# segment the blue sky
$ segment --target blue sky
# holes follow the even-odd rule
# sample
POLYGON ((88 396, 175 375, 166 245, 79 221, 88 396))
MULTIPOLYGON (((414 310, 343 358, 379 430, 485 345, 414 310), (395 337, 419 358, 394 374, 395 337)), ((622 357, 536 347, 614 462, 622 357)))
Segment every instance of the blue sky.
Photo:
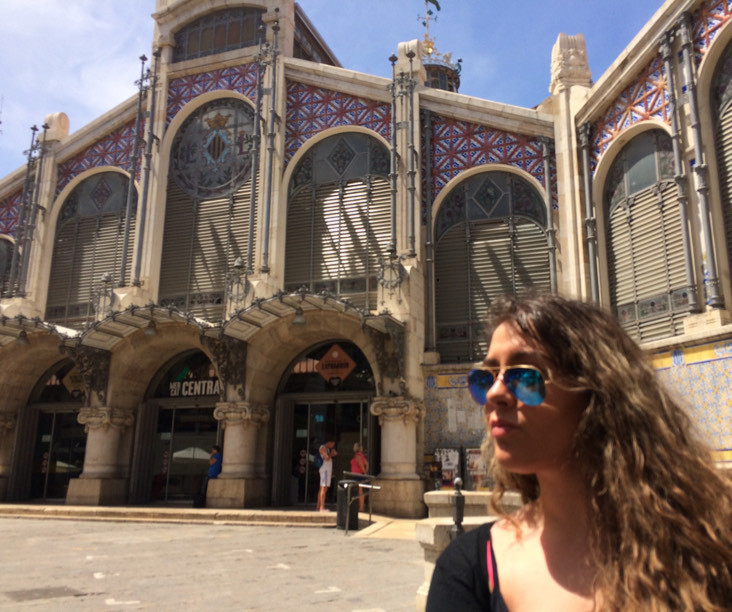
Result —
MULTIPOLYGON (((135 94, 140 67, 138 56, 151 52, 155 0, 0 0, 0 177, 24 165, 31 134, 30 126, 42 124, 47 113, 64 112, 69 116, 71 133, 135 94)), ((440 0, 441 9, 429 30, 439 51, 463 60, 460 93, 532 108, 549 95, 551 49, 559 33, 584 34, 593 79, 597 80, 662 4, 661 0, 524 0, 520 2, 476 0, 440 0)), ((395 53, 399 42, 423 37, 424 31, 420 18, 426 7, 421 0, 300 0, 301 6, 345 68, 386 77, 391 76, 390 54, 395 53)))

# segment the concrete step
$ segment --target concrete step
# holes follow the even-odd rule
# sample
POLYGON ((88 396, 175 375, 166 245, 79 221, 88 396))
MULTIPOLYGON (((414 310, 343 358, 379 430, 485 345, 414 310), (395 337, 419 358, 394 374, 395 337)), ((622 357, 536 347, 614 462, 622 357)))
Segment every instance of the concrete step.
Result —
POLYGON ((163 507, 111 507, 27 504, 7 504, 0 504, 0 517, 65 519, 88 520, 129 521, 204 523, 222 523, 256 525, 273 525, 307 527, 336 527, 336 512, 322 512, 282 509, 263 509, 259 510, 243 509, 196 509, 188 507, 179 508, 163 507))

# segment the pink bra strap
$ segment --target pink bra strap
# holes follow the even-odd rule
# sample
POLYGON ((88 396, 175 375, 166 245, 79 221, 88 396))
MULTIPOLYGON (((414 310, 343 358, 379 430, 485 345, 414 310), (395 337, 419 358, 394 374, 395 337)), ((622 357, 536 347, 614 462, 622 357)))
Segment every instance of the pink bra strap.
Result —
POLYGON ((493 558, 490 538, 487 543, 486 550, 486 557, 487 567, 489 586, 489 590, 492 595, 494 588, 494 581, 493 558))

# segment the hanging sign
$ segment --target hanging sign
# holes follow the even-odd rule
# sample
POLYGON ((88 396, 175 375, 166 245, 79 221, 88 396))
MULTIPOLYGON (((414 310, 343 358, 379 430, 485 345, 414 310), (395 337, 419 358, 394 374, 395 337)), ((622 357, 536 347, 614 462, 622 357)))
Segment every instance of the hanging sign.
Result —
POLYGON ((317 365, 316 368, 323 378, 331 384, 336 386, 346 379, 348 375, 352 372, 356 365, 352 358, 337 344, 334 344, 320 360, 317 365))

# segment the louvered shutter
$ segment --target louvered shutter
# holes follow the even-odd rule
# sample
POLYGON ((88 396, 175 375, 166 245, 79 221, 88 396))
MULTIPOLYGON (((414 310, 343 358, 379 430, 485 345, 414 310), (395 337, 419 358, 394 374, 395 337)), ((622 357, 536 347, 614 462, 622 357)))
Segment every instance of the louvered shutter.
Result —
POLYGON ((529 290, 540 292, 548 292, 551 288, 549 260, 546 234, 539 226, 529 220, 518 220, 516 227, 516 247, 514 251, 514 285, 516 293, 520 295, 529 290))
POLYGON ((187 299, 189 291, 189 282, 193 240, 195 230, 194 203, 191 197, 183 192, 171 178, 168 185, 161 265, 159 298, 161 305, 173 305, 182 310, 188 309, 187 299))
POLYGON ((548 256, 545 233, 536 224, 527 220, 517 219, 513 240, 506 222, 484 221, 471 224, 468 242, 464 222, 454 226, 444 234, 437 246, 435 268, 437 347, 443 362, 476 361, 484 357, 488 347, 483 332, 483 323, 492 301, 501 295, 521 293, 529 288, 548 291, 550 287, 548 256))
POLYGON ((293 291, 305 285, 311 291, 313 247, 313 233, 314 211, 316 204, 314 191, 308 186, 298 191, 289 203, 287 217, 286 239, 285 286, 286 290, 293 291))
POLYGON ((467 241, 464 223, 453 227, 441 237, 436 249, 435 270, 435 296, 437 339, 437 346, 442 362, 453 362, 466 361, 470 353, 469 330, 471 308, 468 277, 472 276, 470 251, 471 247, 467 241))
POLYGON ((368 305, 371 310, 376 309, 378 301, 376 279, 381 259, 386 255, 386 250, 391 234, 391 195, 389 182, 381 177, 372 177, 371 200, 369 214, 369 222, 367 232, 366 246, 368 251, 368 270, 369 296, 368 305))
POLYGON ((609 261, 611 298, 626 329, 636 338, 642 341, 649 341, 675 335, 682 331, 685 312, 674 311, 672 297, 673 291, 683 289, 686 283, 681 224, 675 186, 671 183, 663 183, 661 187, 660 196, 652 189, 647 189, 633 196, 628 209, 620 205, 615 207, 610 216, 610 230, 608 256, 609 261))
POLYGON ((717 159, 720 185, 721 189, 723 215, 725 224, 726 250, 730 268, 732 271, 732 105, 728 105, 720 119, 716 137, 717 159))
POLYGON ((226 274, 236 257, 246 257, 249 231, 251 179, 242 184, 232 197, 215 198, 199 201, 196 206, 192 197, 185 194, 172 179, 169 183, 161 270, 160 301, 164 304, 172 304, 194 315, 210 320, 219 320, 223 316, 226 274))

